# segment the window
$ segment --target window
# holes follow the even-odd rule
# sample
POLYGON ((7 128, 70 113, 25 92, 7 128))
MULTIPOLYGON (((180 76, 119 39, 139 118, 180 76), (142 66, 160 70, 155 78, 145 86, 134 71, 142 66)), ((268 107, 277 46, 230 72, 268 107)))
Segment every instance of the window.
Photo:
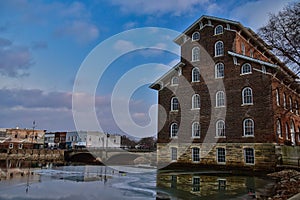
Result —
POLYGON ((179 107, 178 97, 177 99, 177 97, 173 97, 171 100, 171 111, 178 111, 179 107))
POLYGON ((222 63, 217 63, 215 66, 215 78, 223 78, 224 76, 224 64, 222 63))
POLYGON ((248 164, 254 164, 254 149, 252 148, 246 148, 244 149, 245 163, 248 164))
POLYGON ((290 112, 294 112, 293 111, 292 98, 290 96, 289 98, 289 102, 290 112))
POLYGON ((179 83, 179 78, 177 77, 173 77, 171 81, 171 85, 178 85, 179 83))
POLYGON ((245 47, 244 43, 241 43, 241 50, 243 55, 245 55, 245 47))
POLYGON ((262 67, 262 73, 266 74, 267 70, 266 72, 266 68, 263 64, 262 67))
POLYGON ((283 106, 286 110, 286 105, 287 107, 286 102, 286 94, 284 92, 283 97, 283 106))
POLYGON ((249 87, 247 87, 243 89, 242 94, 242 103, 243 105, 247 104, 245 105, 249 104, 247 105, 251 104, 251 105, 253 104, 253 100, 252 89, 249 87))
POLYGON ((193 147, 192 150, 192 161, 195 162, 199 162, 200 160, 200 149, 196 147, 193 147))
POLYGON ((285 128, 286 140, 289 140, 289 127, 287 122, 285 125, 285 128))
POLYGON ((225 106, 225 95, 223 91, 218 91, 216 94, 216 107, 221 107, 225 106))
POLYGON ((225 122, 222 120, 218 120, 216 123, 216 137, 225 137, 225 122))
POLYGON ((22 149, 23 148, 23 144, 21 142, 18 146, 19 149, 22 149))
POLYGON ((172 161, 176 161, 177 159, 177 148, 175 147, 171 147, 171 159, 172 161))
POLYGON ((295 101, 295 112, 298 116, 299 112, 298 103, 299 102, 295 101))
POLYGON ((218 182, 218 189, 224 191, 226 190, 226 179, 219 179, 218 182))
POLYGON ((199 82, 200 80, 200 73, 199 68, 195 68, 197 67, 193 68, 192 73, 192 82, 199 82))
POLYGON ((254 121, 251 119, 245 119, 243 122, 244 137, 245 136, 254 136, 254 121))
POLYGON ((293 146, 295 143, 295 126, 293 120, 291 120, 290 123, 291 131, 290 129, 291 138, 291 142, 293 146))
POLYGON ((192 109, 200 109, 200 95, 198 94, 194 94, 192 97, 192 109))
POLYGON ((252 69, 250 64, 249 63, 245 63, 244 65, 243 63, 241 70, 241 74, 248 74, 252 73, 252 69))
POLYGON ((277 136, 282 138, 281 124, 280 119, 278 119, 276 123, 276 128, 277 136))
POLYGON ((9 149, 13 149, 13 143, 10 143, 9 145, 9 149))
POLYGON ((200 124, 198 122, 194 122, 192 125, 192 137, 196 138, 200 138, 200 124))
POLYGON ((225 148, 217 148, 217 162, 220 163, 225 163, 226 161, 226 157, 225 148))
POLYGON ((194 47, 192 50, 192 61, 199 61, 200 59, 200 48, 198 47, 194 47))
POLYGON ((223 32, 223 26, 222 25, 218 25, 217 27, 216 25, 215 31, 215 35, 220 34, 224 33, 223 32))
POLYGON ((178 131, 178 124, 176 123, 172 123, 174 124, 171 124, 170 130, 170 134, 171 138, 177 137, 178 131))
POLYGON ((199 192, 200 190, 200 177, 193 177, 192 182, 193 186, 192 190, 194 191, 192 192, 199 192))
POLYGON ((254 52, 252 48, 250 51, 250 57, 254 58, 252 57, 254 57, 254 52))
POLYGON ((192 41, 196 41, 200 39, 200 33, 198 32, 194 32, 192 35, 192 41))
POLYGON ((224 46, 222 41, 219 41, 215 43, 215 56, 223 56, 224 54, 224 46))
POLYGON ((279 89, 276 89, 276 102, 277 106, 280 106, 280 98, 279 89))

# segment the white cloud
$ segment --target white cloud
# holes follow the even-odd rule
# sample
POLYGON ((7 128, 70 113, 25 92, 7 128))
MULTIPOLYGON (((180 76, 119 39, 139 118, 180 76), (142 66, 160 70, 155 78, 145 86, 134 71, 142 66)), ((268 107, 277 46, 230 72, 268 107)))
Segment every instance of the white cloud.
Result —
POLYGON ((135 44, 129 41, 125 40, 117 40, 114 45, 114 47, 113 45, 114 49, 122 52, 132 51, 137 49, 137 45, 136 47, 135 44))
POLYGON ((138 23, 136 22, 127 22, 127 23, 123 25, 123 29, 127 30, 130 29, 137 27, 138 23))
POLYGON ((244 21, 244 25, 249 27, 255 31, 262 26, 266 24, 269 18, 269 14, 272 13, 276 13, 282 9, 287 3, 292 1, 285 1, 263 0, 259 0, 257 1, 251 1, 241 5, 241 6, 237 7, 232 10, 230 15, 232 19, 234 19, 238 21, 244 21))
POLYGON ((210 4, 211 4, 210 0, 188 0, 190 1, 182 0, 163 0, 165 1, 157 0, 148 1, 134 0, 127 1, 121 0, 112 0, 111 3, 120 7, 121 11, 126 13, 147 14, 157 14, 159 15, 168 13, 172 13, 173 15, 180 16, 187 13, 192 12, 198 8, 202 6, 204 10, 210 4))

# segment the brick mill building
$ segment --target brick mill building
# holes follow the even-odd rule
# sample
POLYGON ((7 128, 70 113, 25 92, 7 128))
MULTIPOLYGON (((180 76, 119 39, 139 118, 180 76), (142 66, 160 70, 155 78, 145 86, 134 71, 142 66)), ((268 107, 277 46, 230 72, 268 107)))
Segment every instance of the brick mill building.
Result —
MULTIPOLYGON (((300 140, 299 93, 300 89, 297 81, 298 77, 273 55, 267 45, 250 29, 243 26, 239 22, 207 16, 202 16, 174 40, 181 48, 181 61, 149 87, 158 91, 158 102, 161 106, 158 116, 158 142, 157 146, 158 162, 159 166, 166 166, 170 164, 184 166, 219 166, 223 168, 243 168, 256 170, 261 169, 273 169, 282 162, 281 158, 285 147, 299 150, 300 140)), ((293 160, 297 155, 293 154, 293 160)))

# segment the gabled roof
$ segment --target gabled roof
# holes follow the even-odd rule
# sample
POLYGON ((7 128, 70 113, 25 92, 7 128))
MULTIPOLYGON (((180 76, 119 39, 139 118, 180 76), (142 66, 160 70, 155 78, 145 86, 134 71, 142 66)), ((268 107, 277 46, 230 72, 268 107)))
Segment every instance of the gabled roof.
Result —
POLYGON ((178 63, 167 72, 161 77, 148 87, 152 88, 150 89, 155 89, 156 86, 165 78, 176 70, 182 65, 182 66, 186 65, 182 62, 180 62, 178 63))

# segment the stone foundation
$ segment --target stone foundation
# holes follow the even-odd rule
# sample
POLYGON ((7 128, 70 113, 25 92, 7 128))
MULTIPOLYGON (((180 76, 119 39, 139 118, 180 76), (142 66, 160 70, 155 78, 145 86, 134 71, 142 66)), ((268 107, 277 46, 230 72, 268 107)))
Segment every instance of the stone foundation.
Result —
POLYGON ((183 167, 195 168, 208 167, 213 166, 217 168, 228 169, 250 169, 254 171, 266 170, 267 171, 274 171, 276 167, 277 161, 277 157, 275 153, 275 145, 268 143, 219 143, 215 144, 203 143, 183 144, 157 143, 157 153, 158 167, 163 168, 168 166, 183 167), (249 164, 245 162, 244 148, 254 148, 254 164, 249 164), (217 163, 217 148, 225 148, 226 154, 225 163, 217 163), (200 162, 192 162, 192 148, 196 147, 200 148, 200 162), (177 148, 177 161, 171 161, 171 148, 173 147, 177 148))

